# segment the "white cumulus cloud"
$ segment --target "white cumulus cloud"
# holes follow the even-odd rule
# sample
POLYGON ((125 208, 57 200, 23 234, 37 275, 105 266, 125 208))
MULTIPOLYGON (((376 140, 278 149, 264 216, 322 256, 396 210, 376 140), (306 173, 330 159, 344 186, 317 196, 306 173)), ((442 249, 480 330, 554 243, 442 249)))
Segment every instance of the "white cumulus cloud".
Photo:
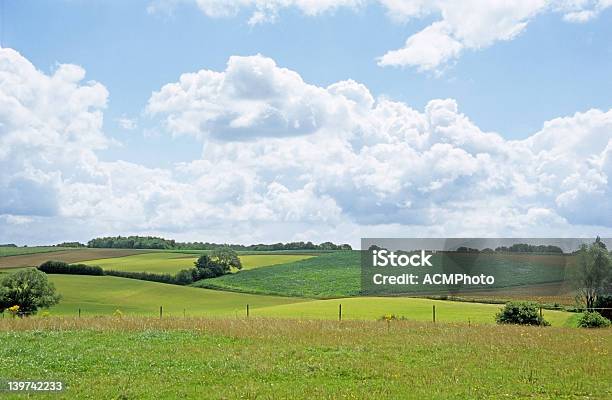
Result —
POLYGON ((545 122, 541 130, 524 140, 510 141, 493 132, 485 132, 473 123, 453 99, 432 99, 422 111, 404 103, 374 96, 365 85, 347 79, 322 88, 304 81, 298 73, 281 67, 265 56, 231 57, 223 71, 203 70, 185 74, 153 93, 146 107, 147 114, 161 122, 168 133, 192 135, 203 148, 201 159, 179 163, 167 168, 152 168, 124 161, 101 161, 96 154, 111 143, 103 131, 103 113, 108 93, 100 83, 83 82, 85 71, 74 65, 60 65, 50 74, 43 73, 12 49, 0 49, 0 242, 49 242, 112 234, 159 234, 180 239, 225 242, 265 242, 300 240, 351 242, 356 245, 360 236, 465 236, 612 235, 610 178, 612 173, 612 112, 594 109, 545 122))

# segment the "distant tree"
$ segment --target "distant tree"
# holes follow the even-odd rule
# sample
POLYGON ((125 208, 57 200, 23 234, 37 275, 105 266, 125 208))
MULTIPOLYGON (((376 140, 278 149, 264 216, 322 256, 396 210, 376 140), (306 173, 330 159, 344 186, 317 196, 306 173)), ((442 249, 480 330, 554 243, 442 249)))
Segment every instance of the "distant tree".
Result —
POLYGON ((241 262, 236 252, 229 247, 224 247, 213 251, 210 255, 210 259, 215 263, 221 266, 226 273, 231 271, 232 268, 240 270, 242 266, 241 262))
POLYGON ((35 269, 26 269, 6 275, 0 282, 0 312, 15 305, 19 306, 19 312, 26 315, 35 314, 39 308, 46 308, 56 304, 60 301, 60 296, 56 293, 54 285, 48 281, 46 274, 35 269))
POLYGON ((226 273, 225 269, 218 261, 213 259, 209 255, 205 254, 197 259, 195 263, 195 270, 193 276, 194 281, 202 279, 207 279, 217 277, 222 275, 226 273))
POLYGON ((600 296, 609 295, 612 290, 612 262, 604 244, 597 240, 589 245, 583 244, 580 248, 576 255, 577 259, 577 264, 574 273, 574 283, 578 293, 577 299, 585 304, 586 310, 592 310, 600 296))

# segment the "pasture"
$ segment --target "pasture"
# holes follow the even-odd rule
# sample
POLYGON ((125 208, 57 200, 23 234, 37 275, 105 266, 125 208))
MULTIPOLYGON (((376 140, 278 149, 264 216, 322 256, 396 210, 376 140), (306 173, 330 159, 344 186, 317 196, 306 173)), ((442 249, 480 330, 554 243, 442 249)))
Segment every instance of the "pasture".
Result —
MULTIPOLYGON (((101 267, 106 270, 133 271, 137 272, 168 273, 173 274, 183 269, 189 269, 194 267, 194 263, 197 259, 200 253, 155 251, 150 253, 100 259, 84 260, 83 263, 91 265, 96 265, 101 267)), ((311 255, 281 254, 263 254, 259 255, 251 254, 239 255, 244 270, 258 268, 263 266, 289 263, 312 257, 311 255)))
POLYGON ((249 304, 254 310, 260 307, 270 306, 302 301, 301 299, 254 295, 209 290, 131 279, 107 276, 55 275, 50 275, 49 279, 56 287, 62 298, 59 304, 50 309, 51 315, 77 315, 79 307, 84 315, 111 315, 117 310, 129 315, 159 315, 159 307, 162 306, 166 315, 182 316, 184 310, 187 315, 210 316, 233 316, 244 313, 245 305, 249 304))
MULTIPOLYGON (((138 315, 159 316, 159 306, 163 306, 164 315, 169 316, 198 316, 233 317, 245 315, 247 303, 250 308, 250 315, 254 317, 275 317, 303 319, 337 319, 339 304, 343 307, 343 319, 376 320, 387 314, 393 314, 417 321, 432 321, 432 307, 436 305, 436 318, 438 322, 494 323, 494 317, 501 305, 446 301, 403 297, 358 297, 327 300, 312 300, 301 298, 258 295, 204 289, 108 276, 49 275, 50 279, 55 285, 62 298, 59 304, 50 309, 51 316, 60 315, 75 316, 80 308, 83 316, 112 315, 117 309, 126 315, 138 315)), ((572 326, 578 314, 558 311, 544 310, 544 317, 555 326, 572 326)))
MULTIPOLYGON (((120 318, 35 318, 0 320, 0 376, 10 379, 42 379, 63 381, 68 388, 62 393, 35 395, 41 398, 65 398, 178 399, 182 398, 243 399, 345 399, 356 398, 365 399, 584 398, 603 399, 612 397, 612 365, 609 361, 612 344, 612 330, 588 330, 510 326, 451 324, 394 321, 388 324, 380 321, 318 321, 251 319, 141 318, 124 317, 120 318)), ((23 398, 22 394, 12 396, 5 392, 4 398, 23 398)))

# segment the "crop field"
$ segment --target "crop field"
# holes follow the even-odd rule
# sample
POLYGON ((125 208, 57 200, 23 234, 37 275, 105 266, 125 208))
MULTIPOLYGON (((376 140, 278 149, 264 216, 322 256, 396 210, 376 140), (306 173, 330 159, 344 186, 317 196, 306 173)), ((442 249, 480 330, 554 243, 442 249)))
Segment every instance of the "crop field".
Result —
MULTIPOLYGON (((133 255, 121 257, 88 260, 82 261, 86 264, 93 265, 97 265, 107 270, 133 271, 157 273, 168 273, 173 274, 183 269, 189 269, 194 267, 194 263, 199 255, 197 254, 158 251, 149 253, 133 255)), ((239 255, 244 270, 258 268, 263 266, 289 263, 313 257, 309 255, 277 254, 279 255, 271 254, 256 255, 239 255)))
POLYGON ((33 266, 37 266, 46 261, 51 260, 65 261, 69 263, 80 262, 93 259, 120 257, 131 255, 146 253, 151 252, 148 250, 122 249, 75 249, 65 250, 60 251, 46 252, 0 257, 0 268, 9 268, 33 266))
MULTIPOLYGON (((182 398, 243 399, 414 399, 538 398, 545 399, 575 398, 604 399, 612 397, 612 365, 609 361, 612 347, 612 330, 581 330, 569 328, 450 324, 439 324, 405 321, 382 322, 378 321, 310 321, 249 318, 219 319, 110 317, 106 318, 33 318, 0 320, 0 376, 14 380, 40 378, 62 381, 67 387, 63 393, 37 394, 36 398, 178 399, 182 398)), ((24 395, 6 395, 2 398, 19 399, 24 395)))
POLYGON ((51 246, 39 246, 35 247, 0 247, 0 257, 20 255, 24 255, 42 253, 47 253, 51 252, 71 250, 72 248, 57 247, 51 246))
MULTIPOLYGON (((195 286, 252 293, 317 298, 329 298, 361 295, 360 253, 356 251, 344 251, 319 256, 287 264, 272 266, 268 268, 245 271, 195 283, 195 286)), ((556 267, 563 270, 565 261, 558 255, 481 255, 474 259, 458 254, 453 261, 458 264, 465 263, 471 272, 475 274, 483 273, 494 274, 496 279, 510 281, 517 285, 546 285, 551 277, 555 278, 563 274, 555 272, 556 267), (468 264, 475 260, 474 265, 468 264)), ((476 297, 495 299, 509 299, 513 297, 510 289, 500 287, 485 293, 480 291, 476 297)), ((573 296, 556 293, 554 285, 547 289, 550 294, 541 299, 551 303, 558 302, 565 304, 573 301, 573 296)), ((419 290, 425 290, 424 286, 415 290, 413 295, 420 295, 419 290)), ((427 270, 432 273, 444 271, 427 270)))
POLYGON ((343 251, 319 256, 287 264, 276 265, 265 268, 243 271, 233 274, 197 282, 196 286, 264 294, 311 297, 342 297, 359 295, 360 289, 360 254, 357 250, 353 252, 343 251))

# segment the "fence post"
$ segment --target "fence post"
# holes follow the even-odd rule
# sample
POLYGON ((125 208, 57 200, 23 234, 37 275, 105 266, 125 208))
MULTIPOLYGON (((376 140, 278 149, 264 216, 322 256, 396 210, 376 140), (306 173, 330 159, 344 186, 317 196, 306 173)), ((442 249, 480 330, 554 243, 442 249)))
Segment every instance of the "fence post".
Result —
POLYGON ((339 321, 342 321, 342 304, 339 304, 339 308, 338 317, 339 321))
POLYGON ((541 319, 543 314, 542 307, 542 306, 539 307, 539 313, 541 319))
POLYGON ((81 308, 79 308, 78 311, 78 316, 80 319, 81 315, 81 308))
POLYGON ((436 307, 437 306, 433 305, 432 312, 433 319, 433 323, 437 322, 436 321, 436 307))
POLYGON ((160 320, 163 316, 163 307, 161 306, 160 305, 159 312, 160 320))
POLYGON ((247 318, 248 318, 250 314, 249 305, 250 304, 246 304, 246 314, 247 318))

